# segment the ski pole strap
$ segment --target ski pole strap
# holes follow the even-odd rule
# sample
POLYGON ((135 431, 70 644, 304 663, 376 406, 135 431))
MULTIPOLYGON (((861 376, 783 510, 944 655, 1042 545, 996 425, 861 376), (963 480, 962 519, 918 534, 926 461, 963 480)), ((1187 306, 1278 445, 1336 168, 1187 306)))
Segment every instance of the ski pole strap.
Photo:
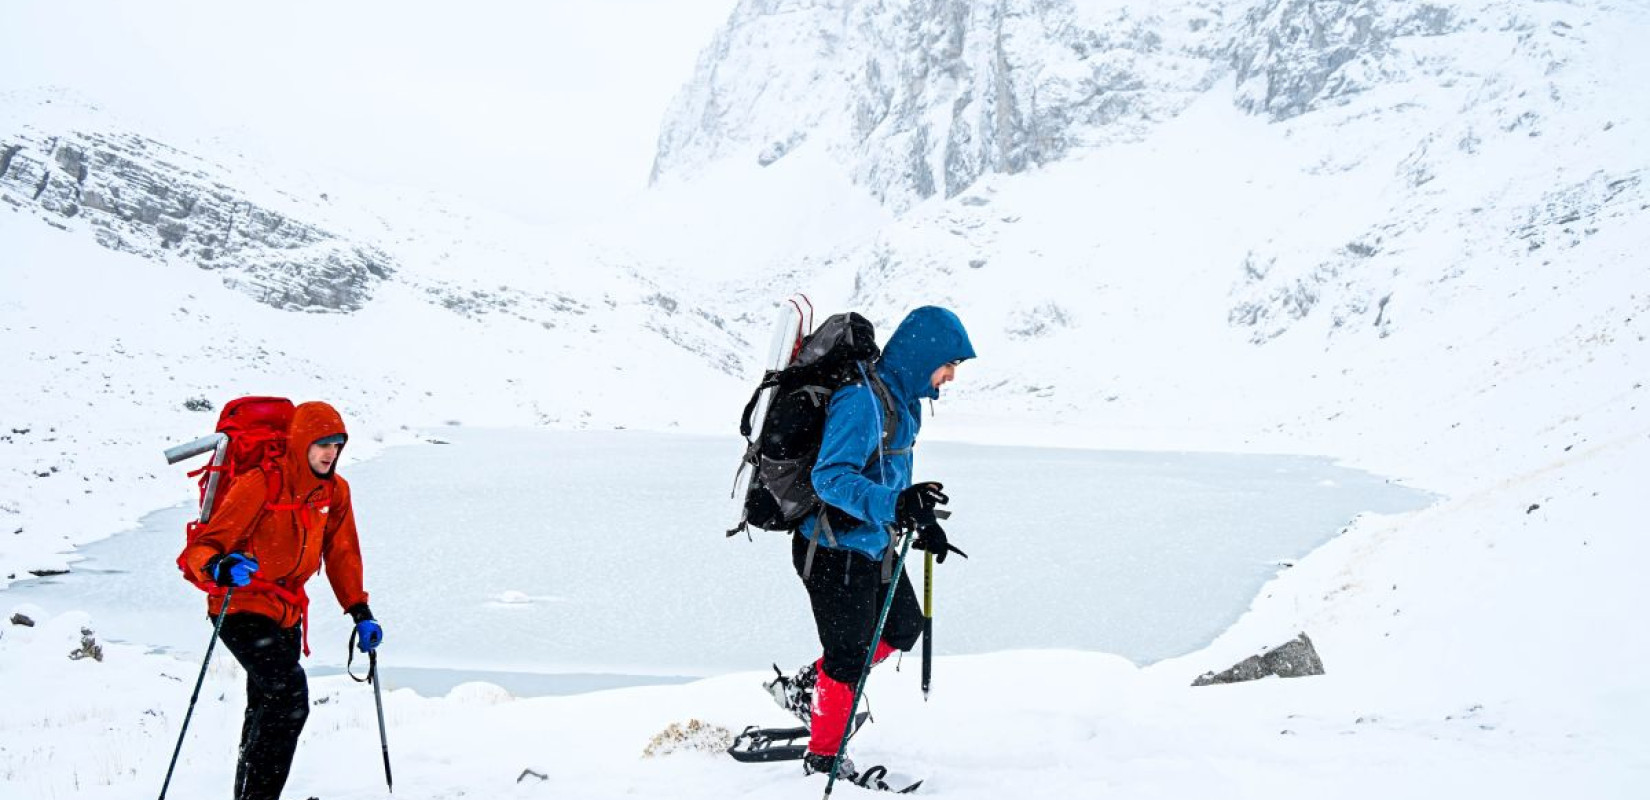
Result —
POLYGON ((354 673, 352 668, 359 632, 352 629, 347 645, 346 671, 350 678, 359 683, 372 683, 376 677, 376 662, 375 653, 369 653, 369 672, 364 676, 358 676, 354 673))

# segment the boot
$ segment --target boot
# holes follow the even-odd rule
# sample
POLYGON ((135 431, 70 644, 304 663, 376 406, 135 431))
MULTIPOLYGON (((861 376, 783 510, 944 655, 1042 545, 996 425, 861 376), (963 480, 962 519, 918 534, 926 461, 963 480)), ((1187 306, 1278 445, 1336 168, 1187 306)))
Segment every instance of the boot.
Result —
POLYGON ((822 774, 829 775, 834 762, 840 761, 837 771, 837 780, 858 784, 859 776, 852 761, 845 755, 832 756, 809 752, 803 758, 804 775, 822 774))
POLYGON ((812 662, 802 668, 793 676, 787 676, 775 665, 776 678, 763 684, 777 704, 782 708, 798 718, 805 726, 811 724, 811 710, 818 673, 818 662, 812 662))

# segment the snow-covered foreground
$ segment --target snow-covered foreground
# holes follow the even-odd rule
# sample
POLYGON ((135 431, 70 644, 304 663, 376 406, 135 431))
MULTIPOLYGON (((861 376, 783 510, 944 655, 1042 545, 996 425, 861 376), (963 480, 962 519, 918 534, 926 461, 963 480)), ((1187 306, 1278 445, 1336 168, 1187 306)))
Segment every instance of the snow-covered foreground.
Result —
MULTIPOLYGON (((854 745, 857 758, 928 778, 923 793, 948 797, 1056 796, 1191 797, 1213 793, 1243 797, 1638 797, 1650 782, 1650 703, 1639 669, 1650 653, 1636 617, 1648 599, 1643 583, 1596 579, 1617 564, 1644 563, 1650 549, 1627 515, 1650 443, 1642 432, 1572 451, 1539 471, 1408 514, 1365 519, 1265 587, 1250 613, 1210 648, 1142 669, 1098 652, 1020 651, 940 659, 932 702, 921 703, 910 658, 899 673, 885 665, 871 685, 875 722, 854 745), (1312 635, 1326 663, 1326 676, 1203 688, 1188 687, 1193 677, 1300 631, 1312 635)), ((678 686, 627 689, 569 697, 514 700, 497 688, 471 683, 438 700, 396 690, 386 698, 399 797, 813 797, 823 788, 788 766, 746 766, 711 752, 640 758, 651 737, 671 723, 697 719, 736 730, 746 724, 784 724, 753 671, 678 686), (549 777, 514 783, 526 768, 549 777)), ((148 797, 162 777, 196 666, 129 646, 108 646, 103 662, 64 659, 79 643, 84 616, 70 612, 32 629, 8 626, 0 643, 0 666, 10 685, 50 690, 12 693, 0 725, 0 773, 8 797, 148 797)), ((333 799, 383 797, 370 692, 339 677, 316 680, 312 713, 289 794, 333 799)), ((238 732, 239 675, 220 658, 193 724, 175 796, 212 796, 225 791, 238 732)))

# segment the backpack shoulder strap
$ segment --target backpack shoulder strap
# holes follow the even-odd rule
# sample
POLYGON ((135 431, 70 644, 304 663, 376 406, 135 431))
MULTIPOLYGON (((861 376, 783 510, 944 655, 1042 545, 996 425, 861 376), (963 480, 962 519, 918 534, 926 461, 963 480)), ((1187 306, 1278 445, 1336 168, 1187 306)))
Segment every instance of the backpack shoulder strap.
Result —
POLYGON ((752 417, 756 406, 763 392, 768 389, 778 387, 781 371, 767 371, 761 381, 753 392, 742 413, 740 427, 742 436, 749 439, 753 430, 753 421, 752 417))
POLYGON ((873 368, 864 372, 869 387, 878 401, 883 413, 881 457, 911 453, 911 448, 891 449, 891 445, 897 432, 899 417, 891 392, 873 368))

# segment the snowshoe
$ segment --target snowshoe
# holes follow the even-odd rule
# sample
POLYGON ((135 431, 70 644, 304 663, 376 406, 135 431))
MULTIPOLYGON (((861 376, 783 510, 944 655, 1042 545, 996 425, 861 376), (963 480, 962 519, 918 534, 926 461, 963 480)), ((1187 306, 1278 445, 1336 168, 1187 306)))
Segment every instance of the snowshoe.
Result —
POLYGON ((920 779, 907 784, 905 779, 893 778, 894 784, 889 782, 891 777, 886 767, 878 765, 869 768, 862 772, 852 783, 862 788, 904 794, 915 793, 924 781, 920 779))
MULTIPOLYGON (((787 728, 760 728, 756 726, 750 726, 735 737, 734 743, 727 750, 728 754, 736 760, 747 763, 758 763, 801 760, 808 754, 809 729, 803 726, 787 728)), ((869 712, 861 712, 855 716, 853 727, 856 732, 869 718, 869 712)))
MULTIPOLYGON (((829 774, 834 762, 839 762, 836 775, 837 779, 869 790, 890 792, 904 794, 914 793, 924 781, 920 780, 902 786, 892 785, 888 782, 889 772, 886 767, 879 765, 868 768, 862 772, 858 771, 852 761, 845 755, 831 756, 809 753, 803 759, 804 775, 829 774)), ((896 784, 904 784, 903 780, 896 784)))

